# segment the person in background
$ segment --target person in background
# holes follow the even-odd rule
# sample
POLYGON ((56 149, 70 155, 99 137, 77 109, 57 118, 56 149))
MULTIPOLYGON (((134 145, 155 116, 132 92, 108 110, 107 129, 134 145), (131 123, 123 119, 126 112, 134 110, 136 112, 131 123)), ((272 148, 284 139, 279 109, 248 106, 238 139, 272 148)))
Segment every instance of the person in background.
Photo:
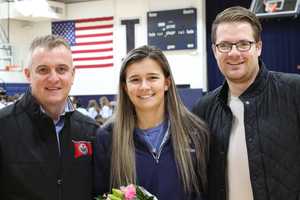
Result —
POLYGON ((105 122, 106 120, 102 118, 102 116, 101 115, 98 115, 95 117, 95 121, 99 124, 97 125, 102 126, 105 122))
POLYGON ((99 100, 100 106, 100 114, 104 120, 106 120, 112 116, 113 112, 112 105, 111 107, 109 99, 106 96, 102 96, 99 100))
POLYGON ((0 122, 1 126, 0 137, 0 193, 1 199, 20 200, 51 200, 55 199, 68 200, 85 200, 92 199, 93 193, 92 178, 92 153, 93 155, 92 143, 95 137, 97 126, 94 120, 84 116, 74 109, 68 97, 69 92, 74 81, 75 69, 73 65, 71 51, 69 46, 63 38, 51 35, 41 36, 34 39, 30 46, 28 67, 24 69, 25 75, 30 84, 30 89, 26 92, 24 96, 13 104, 4 108, 0 112, 0 122))
POLYGON ((187 109, 180 100, 167 59, 159 49, 148 46, 143 46, 129 52, 123 62, 119 78, 119 87, 115 113, 111 120, 97 132, 95 148, 95 193, 101 195, 108 192, 113 188, 117 188, 131 183, 140 185, 161 200, 203 200, 207 190, 206 170, 208 153, 209 138, 205 124, 191 113, 187 109))
POLYGON ((95 99, 91 99, 91 101, 90 99, 88 103, 87 110, 88 112, 90 117, 94 119, 97 117, 95 116, 98 116, 100 112, 100 108, 96 100, 95 99))
POLYGON ((300 154, 300 76, 296 74, 291 74, 269 71, 260 58, 262 47, 261 35, 262 27, 257 17, 246 8, 238 7, 231 7, 218 14, 212 25, 212 48, 220 70, 226 79, 223 85, 201 98, 192 110, 209 124, 211 135, 211 145, 209 171, 209 200, 216 200, 284 200, 290 200, 299 199, 300 195, 300 154))
POLYGON ((6 105, 7 107, 7 99, 6 90, 2 87, 0 87, 0 109, 5 107, 6 105))
POLYGON ((75 96, 70 96, 70 99, 75 110, 76 110, 82 114, 86 116, 89 116, 90 118, 90 114, 86 108, 82 106, 80 99, 79 99, 75 96))
POLYGON ((6 102, 3 102, 5 101, 1 99, 1 96, 0 99, 0 109, 4 108, 6 106, 6 102))

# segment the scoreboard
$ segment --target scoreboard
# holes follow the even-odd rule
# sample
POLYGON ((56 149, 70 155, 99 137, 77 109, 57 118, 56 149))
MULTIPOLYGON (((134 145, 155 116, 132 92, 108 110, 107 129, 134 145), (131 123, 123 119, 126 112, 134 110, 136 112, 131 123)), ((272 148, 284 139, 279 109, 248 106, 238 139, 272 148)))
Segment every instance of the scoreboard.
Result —
POLYGON ((172 50, 193 49, 197 49, 197 25, 196 21, 197 17, 197 10, 194 8, 187 8, 185 9, 168 10, 162 11, 157 11, 147 12, 148 40, 148 45, 156 46, 162 50, 172 50))

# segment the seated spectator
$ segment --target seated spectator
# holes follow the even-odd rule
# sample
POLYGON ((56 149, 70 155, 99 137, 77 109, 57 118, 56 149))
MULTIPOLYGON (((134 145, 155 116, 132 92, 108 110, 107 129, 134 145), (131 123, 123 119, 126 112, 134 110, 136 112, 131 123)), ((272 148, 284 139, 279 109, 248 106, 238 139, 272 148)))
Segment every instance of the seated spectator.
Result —
POLYGON ((0 109, 4 108, 6 105, 5 103, 1 98, 0 103, 0 109))
POLYGON ((90 117, 94 119, 95 119, 98 114, 99 116, 100 110, 100 108, 96 100, 95 99, 91 99, 91 101, 90 99, 88 103, 87 110, 88 112, 90 117))
POLYGON ((106 119, 103 119, 101 115, 97 115, 95 118, 95 119, 99 126, 102 126, 104 124, 105 120, 106 119))
POLYGON ((87 116, 90 116, 88 112, 85 108, 83 108, 79 100, 79 98, 78 100, 75 96, 71 96, 70 98, 72 102, 74 108, 81 113, 87 116))
POLYGON ((0 89, 0 109, 6 106, 6 92, 1 86, 0 89))
POLYGON ((105 120, 112 116, 113 110, 110 104, 110 102, 106 96, 102 96, 99 100, 100 106, 100 114, 105 120))

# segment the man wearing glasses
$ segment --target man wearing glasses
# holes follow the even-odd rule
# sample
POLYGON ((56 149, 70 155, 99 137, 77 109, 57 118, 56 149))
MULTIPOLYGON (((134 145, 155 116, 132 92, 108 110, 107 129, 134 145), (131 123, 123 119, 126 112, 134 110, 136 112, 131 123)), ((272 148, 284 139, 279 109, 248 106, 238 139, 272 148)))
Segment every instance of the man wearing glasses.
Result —
POLYGON ((300 99, 300 76, 295 74, 288 74, 269 71, 259 58, 262 50, 261 32, 262 28, 260 23, 255 14, 242 7, 231 7, 218 14, 212 25, 212 48, 220 70, 226 79, 223 85, 201 98, 194 108, 194 112, 208 123, 211 131, 211 145, 209 169, 209 200, 291 200, 300 199, 300 99))

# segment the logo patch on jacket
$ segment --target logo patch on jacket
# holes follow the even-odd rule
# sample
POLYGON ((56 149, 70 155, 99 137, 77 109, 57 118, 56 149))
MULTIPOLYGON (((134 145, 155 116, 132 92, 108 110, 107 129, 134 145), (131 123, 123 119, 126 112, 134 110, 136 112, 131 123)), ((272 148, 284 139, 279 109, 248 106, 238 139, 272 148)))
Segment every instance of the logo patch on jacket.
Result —
POLYGON ((77 158, 83 156, 91 156, 92 154, 92 146, 91 142, 87 141, 76 141, 72 140, 72 141, 74 145, 74 157, 77 158))

